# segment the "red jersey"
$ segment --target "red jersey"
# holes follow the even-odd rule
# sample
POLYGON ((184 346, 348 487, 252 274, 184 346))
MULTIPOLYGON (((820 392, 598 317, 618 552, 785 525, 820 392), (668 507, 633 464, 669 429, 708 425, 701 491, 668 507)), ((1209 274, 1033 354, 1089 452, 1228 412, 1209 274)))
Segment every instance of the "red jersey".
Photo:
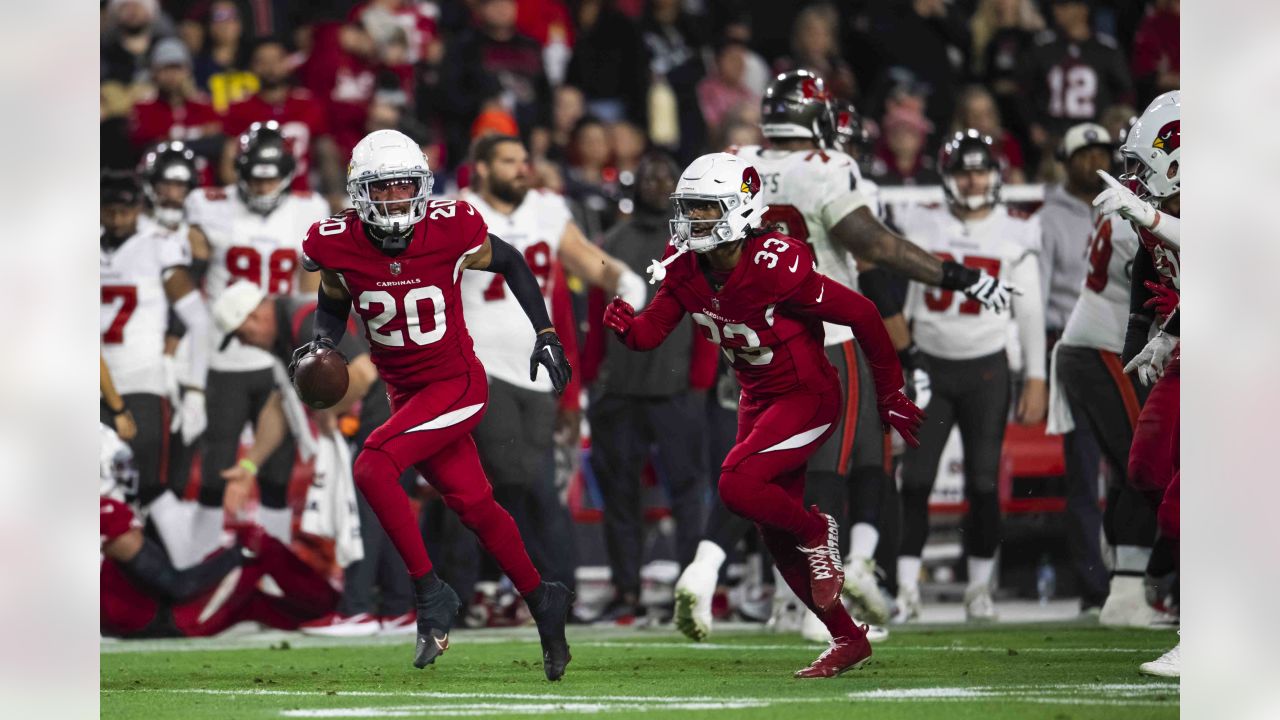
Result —
POLYGON ((1160 281, 1166 287, 1176 290, 1180 290, 1180 258, 1179 251, 1168 245, 1162 240, 1149 230, 1134 223, 1130 223, 1138 234, 1141 245, 1150 253, 1160 281))
MULTIPOLYGON (((102 634, 112 636, 123 636, 142 631, 154 618, 158 609, 158 603, 135 586, 115 561, 103 558, 100 570, 100 625, 102 634)), ((100 529, 101 547, 134 528, 140 528, 141 524, 126 504, 111 498, 100 497, 100 529)))
MULTIPOLYGON (((823 320, 851 326, 872 366, 878 398, 902 387, 901 367, 873 303, 815 271, 814 259, 807 245, 775 231, 746 238, 740 260, 716 292, 695 253, 687 253, 668 266, 666 279, 649 305, 639 314, 623 342, 634 349, 645 349, 658 345, 687 312, 732 363, 744 394, 757 399, 795 392, 823 392, 838 389, 838 374, 825 356, 823 320)), ((676 251, 669 246, 667 256, 676 251)))
POLYGON ((489 230, 478 212, 465 201, 433 200, 428 203, 428 217, 414 227, 408 249, 394 257, 382 253, 367 235, 355 211, 350 209, 311 226, 303 243, 304 267, 316 266, 336 273, 351 296, 355 309, 363 319, 373 361, 384 381, 399 392, 414 391, 430 383, 469 372, 478 362, 466 326, 460 292, 463 259, 482 248, 489 230))
POLYGON ((189 142, 221 132, 222 119, 214 110, 205 97, 201 96, 199 100, 186 100, 176 107, 163 99, 158 98, 153 101, 134 105, 130 127, 130 141, 139 149, 165 141, 174 140, 189 142))
POLYGON ((254 122, 277 121, 280 125, 281 133, 290 144, 291 149, 298 161, 298 169, 292 185, 292 190, 305 191, 310 190, 308 175, 311 163, 311 147, 318 137, 329 133, 328 122, 322 105, 309 92, 299 89, 291 89, 282 103, 277 105, 269 104, 257 94, 229 107, 224 120, 224 130, 228 136, 235 137, 246 131, 254 122))

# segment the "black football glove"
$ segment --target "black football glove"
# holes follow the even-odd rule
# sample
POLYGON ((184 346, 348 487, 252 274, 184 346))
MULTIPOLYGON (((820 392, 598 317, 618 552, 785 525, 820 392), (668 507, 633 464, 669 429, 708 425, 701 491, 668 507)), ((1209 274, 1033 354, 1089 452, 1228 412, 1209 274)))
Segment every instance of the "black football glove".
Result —
POLYGON ((558 395, 563 393, 572 376, 572 369, 567 359, 562 345, 555 332, 545 332, 537 335, 535 346, 530 359, 530 381, 537 380, 538 365, 542 365, 546 368, 555 390, 558 395))
MULTIPOLYGON (((342 355, 331 338, 321 336, 295 349, 290 363, 287 369, 290 380, 293 379, 297 365, 306 356, 322 348, 327 348, 342 355)), ((347 359, 343 356, 344 361, 347 359)))

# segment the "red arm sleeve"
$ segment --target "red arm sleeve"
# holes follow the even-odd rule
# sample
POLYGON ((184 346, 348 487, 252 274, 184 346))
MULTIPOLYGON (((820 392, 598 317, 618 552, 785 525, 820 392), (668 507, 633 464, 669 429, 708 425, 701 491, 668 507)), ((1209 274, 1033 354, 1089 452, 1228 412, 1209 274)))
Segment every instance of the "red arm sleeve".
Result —
POLYGON ((694 336, 691 347, 689 382, 690 388, 694 390, 708 390, 715 385, 718 366, 718 346, 706 339, 697 325, 693 323, 691 330, 694 336))
POLYGON ((883 397, 901 389, 903 385, 903 372, 893 345, 875 304, 865 297, 816 272, 812 272, 783 302, 792 310, 835 324, 851 327, 871 367, 878 397, 883 397))
POLYGON ((676 298, 669 291, 664 282, 652 300, 641 313, 635 316, 633 323, 626 336, 621 339, 627 347, 639 351, 651 350, 661 344, 684 316, 685 311, 676 298))
MULTIPOLYGON (((581 367, 577 337, 577 330, 572 308, 571 299, 561 265, 557 262, 553 264, 554 270, 551 301, 553 326, 561 341, 567 359, 571 367, 581 367)), ((581 373, 571 373, 571 378, 559 400, 559 407, 568 410, 580 410, 581 373)))
POLYGON ((600 288, 592 287, 588 292, 588 328, 585 341, 585 345, 582 349, 582 361, 581 376, 584 383, 591 384, 598 378, 600 367, 604 361, 606 344, 606 329, 603 324, 602 319, 606 304, 604 294, 600 288))

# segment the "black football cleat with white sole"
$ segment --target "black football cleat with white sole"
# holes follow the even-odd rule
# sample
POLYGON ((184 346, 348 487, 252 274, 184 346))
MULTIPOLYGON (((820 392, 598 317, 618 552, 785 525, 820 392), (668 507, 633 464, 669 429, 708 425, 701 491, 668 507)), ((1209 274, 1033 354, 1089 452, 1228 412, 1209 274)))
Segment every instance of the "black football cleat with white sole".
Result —
POLYGON ((449 646, 448 635, 461 603, 453 589, 432 572, 420 578, 413 579, 417 622, 417 635, 414 666, 420 669, 434 662, 449 646))
POLYGON ((557 681, 564 675, 566 667, 571 659, 570 649, 565 634, 565 629, 572 611, 575 594, 562 584, 557 582, 544 582, 525 598, 531 613, 536 622, 543 652, 544 671, 548 681, 557 681))

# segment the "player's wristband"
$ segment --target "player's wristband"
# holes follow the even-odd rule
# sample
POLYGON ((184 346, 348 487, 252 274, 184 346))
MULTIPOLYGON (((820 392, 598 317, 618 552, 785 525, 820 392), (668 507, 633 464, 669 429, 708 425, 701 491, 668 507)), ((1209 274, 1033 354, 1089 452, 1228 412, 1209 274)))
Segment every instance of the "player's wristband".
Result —
POLYGON ((114 418, 128 413, 128 409, 127 404, 122 404, 121 408, 118 410, 111 408, 105 399, 101 401, 101 406, 114 418))
POLYGON ((248 458, 243 458, 238 461, 238 466, 248 471, 252 475, 256 477, 258 474, 258 465, 248 458))
POLYGON ((953 261, 943 261, 942 266, 942 279, 939 286, 945 289, 962 291, 968 288, 978 281, 980 275, 979 271, 953 261))

